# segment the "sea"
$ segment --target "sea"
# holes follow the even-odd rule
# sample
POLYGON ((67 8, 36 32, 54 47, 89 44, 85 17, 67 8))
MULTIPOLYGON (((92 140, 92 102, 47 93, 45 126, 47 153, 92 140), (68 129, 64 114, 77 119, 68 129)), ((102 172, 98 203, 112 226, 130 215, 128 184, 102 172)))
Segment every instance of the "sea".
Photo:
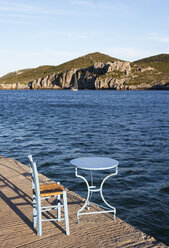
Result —
MULTIPOLYGON (((70 165, 70 160, 76 158, 90 156, 97 156, 113 158, 119 161, 119 169, 118 174, 108 179, 103 186, 103 191, 106 201, 117 209, 117 216, 126 222, 169 246, 169 91, 146 91, 80 90, 76 92, 69 90, 0 90, 0 155, 6 157, 11 157, 27 165, 28 165, 27 155, 32 154, 35 161, 36 161, 39 172, 58 182, 59 181, 66 187, 84 197, 87 197, 87 189, 85 184, 81 179, 76 178, 74 168, 70 165)), ((94 178, 97 182, 107 175, 108 171, 98 171, 93 174, 94 178)), ((102 202, 98 194, 93 194, 92 201, 102 204, 102 202)), ((83 172, 88 179, 88 172, 83 172)))

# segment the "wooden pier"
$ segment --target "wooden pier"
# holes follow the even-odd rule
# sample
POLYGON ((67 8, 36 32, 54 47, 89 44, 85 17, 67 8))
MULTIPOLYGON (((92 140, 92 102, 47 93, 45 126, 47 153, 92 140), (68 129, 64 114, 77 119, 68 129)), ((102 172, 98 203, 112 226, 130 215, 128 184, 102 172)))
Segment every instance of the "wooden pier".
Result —
MULTIPOLYGON (((78 209, 80 208, 84 200, 83 198, 71 191, 67 190, 70 228, 70 236, 65 236, 65 225, 64 221, 58 222, 43 222, 43 233, 41 237, 38 237, 35 230, 32 225, 32 190, 30 172, 29 167, 11 158, 0 157, 0 248, 11 248, 16 247, 33 248, 54 248, 59 247, 64 248, 95 247, 99 248, 112 247, 116 248, 121 247, 144 247, 142 248, 151 247, 168 247, 149 236, 118 218, 114 222, 112 214, 105 214, 81 216, 79 225, 77 223, 76 214, 78 209)), ((43 175, 39 174, 40 181, 41 185, 51 180, 43 175)))

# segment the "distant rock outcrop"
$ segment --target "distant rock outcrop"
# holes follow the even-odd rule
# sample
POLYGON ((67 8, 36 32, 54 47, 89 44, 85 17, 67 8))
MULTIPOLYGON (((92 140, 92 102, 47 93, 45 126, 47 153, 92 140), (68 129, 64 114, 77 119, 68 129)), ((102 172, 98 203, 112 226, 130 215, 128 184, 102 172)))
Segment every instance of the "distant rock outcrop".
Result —
POLYGON ((15 83, 11 84, 0 84, 0 89, 6 90, 13 89, 29 89, 29 86, 27 85, 22 84, 18 83, 15 83))

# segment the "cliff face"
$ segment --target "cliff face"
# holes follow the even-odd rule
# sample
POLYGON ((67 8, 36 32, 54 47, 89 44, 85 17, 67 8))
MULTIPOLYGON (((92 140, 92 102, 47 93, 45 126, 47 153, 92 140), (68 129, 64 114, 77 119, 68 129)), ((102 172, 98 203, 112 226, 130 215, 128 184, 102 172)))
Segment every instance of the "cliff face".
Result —
POLYGON ((64 72, 52 74, 46 77, 35 80, 28 83, 28 88, 33 89, 70 89, 72 88, 74 84, 75 76, 76 75, 78 86, 79 89, 125 89, 125 83, 129 80, 127 79, 131 72, 131 67, 129 62, 126 62, 117 61, 113 62, 104 63, 100 62, 94 64, 94 65, 87 68, 77 69, 72 69, 64 72), (114 77, 117 75, 113 75, 116 71, 121 73, 125 76, 120 78, 119 79, 114 77))
POLYGON ((6 84, 1 83, 3 84, 0 84, 0 89, 7 90, 14 89, 12 90, 17 89, 29 89, 29 86, 27 85, 22 84, 18 83, 6 84))

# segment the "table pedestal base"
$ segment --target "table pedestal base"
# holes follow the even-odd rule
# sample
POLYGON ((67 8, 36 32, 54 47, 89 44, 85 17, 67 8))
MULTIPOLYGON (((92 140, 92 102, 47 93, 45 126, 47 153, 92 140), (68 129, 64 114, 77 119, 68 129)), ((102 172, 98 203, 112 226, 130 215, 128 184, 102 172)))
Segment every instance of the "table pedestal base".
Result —
POLYGON ((91 186, 89 186, 89 184, 85 177, 82 177, 84 176, 78 174, 77 169, 76 167, 75 169, 75 173, 76 177, 78 177, 84 180, 87 186, 88 191, 87 198, 84 204, 81 209, 77 212, 77 221, 79 224, 79 219, 80 215, 96 214, 101 213, 110 213, 110 212, 114 213, 114 221, 116 217, 116 208, 110 205, 105 199, 103 195, 103 185, 108 178, 117 174, 118 172, 118 167, 116 167, 114 173, 112 173, 105 177, 101 183, 99 188, 95 188, 97 187, 93 185, 93 180, 92 171, 90 171, 91 179, 91 186), (106 206, 106 207, 96 204, 92 202, 94 204, 100 207, 105 209, 106 210, 91 212, 83 212, 84 208, 88 206, 88 211, 90 208, 90 201, 93 192, 100 192, 101 199, 102 199, 106 206))

